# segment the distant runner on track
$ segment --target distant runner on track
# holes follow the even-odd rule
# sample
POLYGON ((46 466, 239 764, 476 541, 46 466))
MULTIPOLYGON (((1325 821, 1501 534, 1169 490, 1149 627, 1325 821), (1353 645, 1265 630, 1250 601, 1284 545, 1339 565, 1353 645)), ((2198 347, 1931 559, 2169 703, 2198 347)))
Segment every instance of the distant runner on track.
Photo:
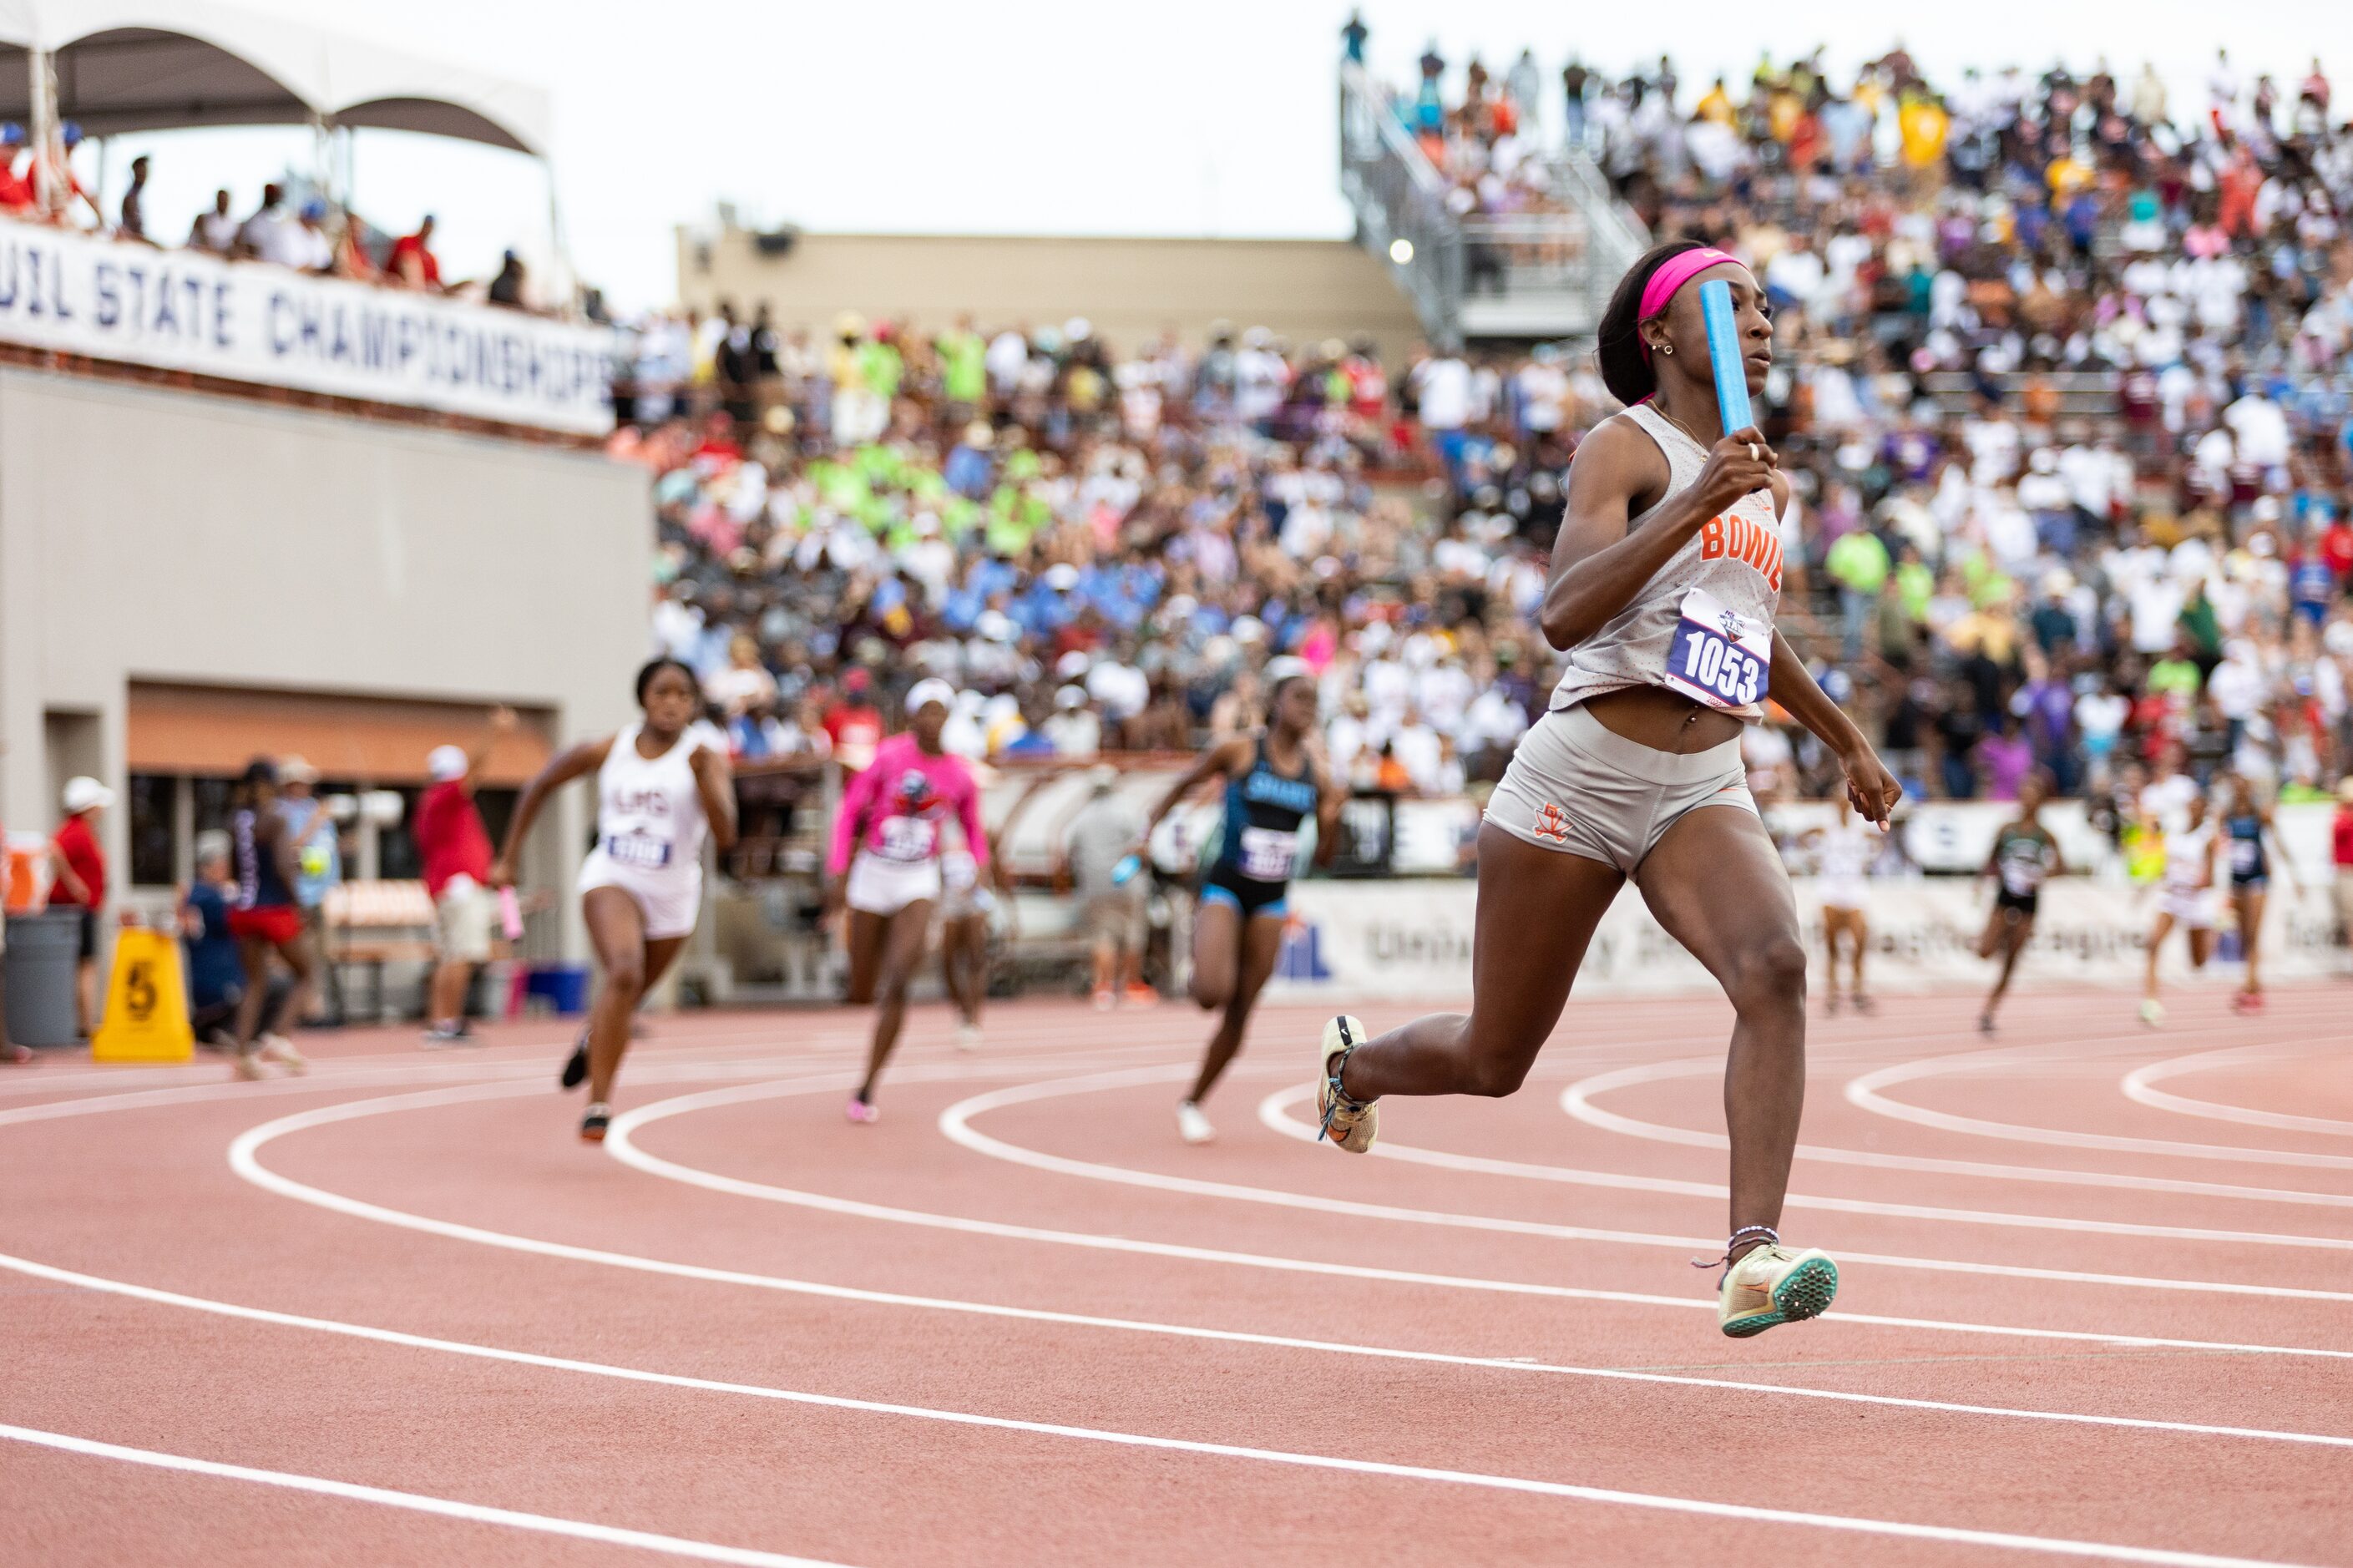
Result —
POLYGON ((702 884, 702 848, 707 835, 723 853, 734 841, 737 816, 729 753, 723 734, 701 719, 702 689, 691 668, 673 658, 657 658, 640 668, 634 686, 643 719, 607 737, 577 744, 550 762, 527 785, 514 810, 501 853, 491 872, 492 886, 512 887, 516 880, 522 847, 548 796, 564 784, 594 773, 597 779, 596 843, 581 867, 581 909, 603 977, 589 1019, 559 1079, 565 1089, 587 1079, 589 1099, 579 1134, 588 1142, 602 1142, 609 1121, 609 1096, 640 1000, 674 963, 698 921, 702 884))
MULTIPOLYGON (((976 782, 965 760, 943 750, 941 736, 956 696, 945 680, 919 681, 906 696, 909 730, 881 742, 872 762, 845 789, 835 824, 828 859, 828 910, 848 910, 846 939, 850 964, 849 1002, 876 1005, 867 1072, 845 1110, 851 1122, 871 1123, 880 1120, 873 1098, 879 1079, 899 1039, 909 984, 923 963, 934 913, 944 897, 943 830, 952 817, 959 824, 976 879, 991 863, 976 782)), ((977 1010, 965 1015, 971 1027, 977 1010)))
POLYGON ((2039 911, 2039 895, 2047 878, 2065 872, 2065 865, 2056 842, 2039 817, 2040 809, 2050 791, 2047 778, 2037 770, 2021 782, 2018 816, 2000 829, 1980 876, 1995 880, 1995 898, 1977 948, 1979 958, 2000 961, 1996 981, 1983 1005, 1978 1023, 1979 1032, 1989 1036, 1995 1031, 1995 1014, 2011 981, 2020 956, 2031 941, 2039 911))
POLYGON ((1319 716, 1315 683, 1303 674, 1279 680, 1271 698, 1268 728, 1259 736, 1238 736, 1214 746, 1173 784, 1147 823, 1145 837, 1181 799, 1209 778, 1224 779, 1224 818, 1217 858, 1203 876, 1194 920, 1191 994, 1204 1010, 1223 1010, 1197 1076, 1176 1112, 1180 1135, 1187 1143, 1207 1143, 1216 1133, 1199 1107, 1240 1048, 1255 1003, 1281 952, 1290 882, 1297 865, 1302 826, 1311 816, 1317 821, 1317 862, 1327 862, 1335 849, 1342 795, 1319 768, 1310 749, 1319 716))

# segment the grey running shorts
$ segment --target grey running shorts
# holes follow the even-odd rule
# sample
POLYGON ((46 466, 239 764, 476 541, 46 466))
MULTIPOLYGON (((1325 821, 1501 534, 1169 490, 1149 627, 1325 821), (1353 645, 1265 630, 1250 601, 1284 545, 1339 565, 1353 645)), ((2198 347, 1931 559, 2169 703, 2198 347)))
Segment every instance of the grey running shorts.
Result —
POLYGON ((1489 800, 1484 819, 1530 844, 1603 862, 1631 877, 1668 828, 1689 811, 1708 806, 1731 806, 1757 815, 1736 738, 1694 754, 1660 752, 1610 731, 1583 706, 1546 712, 1520 741, 1506 773, 1489 800))

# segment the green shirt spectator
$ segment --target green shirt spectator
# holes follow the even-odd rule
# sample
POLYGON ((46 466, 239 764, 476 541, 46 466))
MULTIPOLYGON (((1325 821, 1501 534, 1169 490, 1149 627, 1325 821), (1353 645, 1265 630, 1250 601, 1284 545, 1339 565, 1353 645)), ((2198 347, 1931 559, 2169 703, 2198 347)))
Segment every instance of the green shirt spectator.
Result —
POLYGON ((1884 545, 1872 531, 1857 528, 1841 536, 1831 547, 1824 564, 1831 576, 1841 585, 1863 595, 1876 595, 1891 570, 1890 559, 1884 545))
POLYGON ((887 401, 895 397, 903 374, 903 363, 898 351, 887 342, 869 339, 859 345, 856 353, 860 377, 866 388, 887 401))
POLYGON ((2181 698, 2186 702, 2195 700, 2202 681, 2197 665, 2187 658, 2168 656, 2150 666, 2146 678, 2146 689, 2153 694, 2181 698))
POLYGON ((1905 612, 1915 623, 1925 622, 1935 590, 1935 574, 1926 563, 1915 559, 1901 563, 1894 571, 1897 592, 1905 612))
POLYGON ((950 402, 977 405, 985 398, 987 384, 985 340, 962 322, 935 339, 935 346, 942 366, 942 390, 950 402))

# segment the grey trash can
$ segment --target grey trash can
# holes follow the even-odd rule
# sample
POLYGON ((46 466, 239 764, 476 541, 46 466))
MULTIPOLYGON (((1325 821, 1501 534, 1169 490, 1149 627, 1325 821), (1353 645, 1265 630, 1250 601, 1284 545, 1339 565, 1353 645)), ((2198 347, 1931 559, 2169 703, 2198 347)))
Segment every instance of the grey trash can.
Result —
POLYGON ((79 1042, 76 994, 81 910, 62 908, 37 913, 7 915, 5 921, 5 1005, 8 1038, 26 1047, 70 1047, 79 1042))

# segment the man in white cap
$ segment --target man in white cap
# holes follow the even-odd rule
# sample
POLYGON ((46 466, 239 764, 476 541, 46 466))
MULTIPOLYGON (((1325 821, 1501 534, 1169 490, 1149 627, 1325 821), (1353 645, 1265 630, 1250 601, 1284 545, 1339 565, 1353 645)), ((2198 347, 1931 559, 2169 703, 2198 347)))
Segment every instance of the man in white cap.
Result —
POLYGON ((107 864, 95 830, 100 814, 115 804, 115 793, 94 777, 80 775, 66 781, 61 802, 65 816, 51 843, 51 857, 56 879, 48 901, 52 908, 79 910, 79 923, 76 998, 79 1030, 86 1038, 95 1031, 99 1011, 97 979, 98 914, 106 899, 107 864))
POLYGON ((427 1046, 440 1047, 467 1043, 466 1001, 474 970, 490 957, 497 906, 488 880, 494 853, 473 795, 481 768, 496 742, 516 727, 514 712, 501 705, 491 710, 488 727, 470 752, 449 743, 436 747, 427 757, 428 787, 418 802, 410 830, 421 860, 423 878, 436 910, 436 964, 428 985, 427 1046))

